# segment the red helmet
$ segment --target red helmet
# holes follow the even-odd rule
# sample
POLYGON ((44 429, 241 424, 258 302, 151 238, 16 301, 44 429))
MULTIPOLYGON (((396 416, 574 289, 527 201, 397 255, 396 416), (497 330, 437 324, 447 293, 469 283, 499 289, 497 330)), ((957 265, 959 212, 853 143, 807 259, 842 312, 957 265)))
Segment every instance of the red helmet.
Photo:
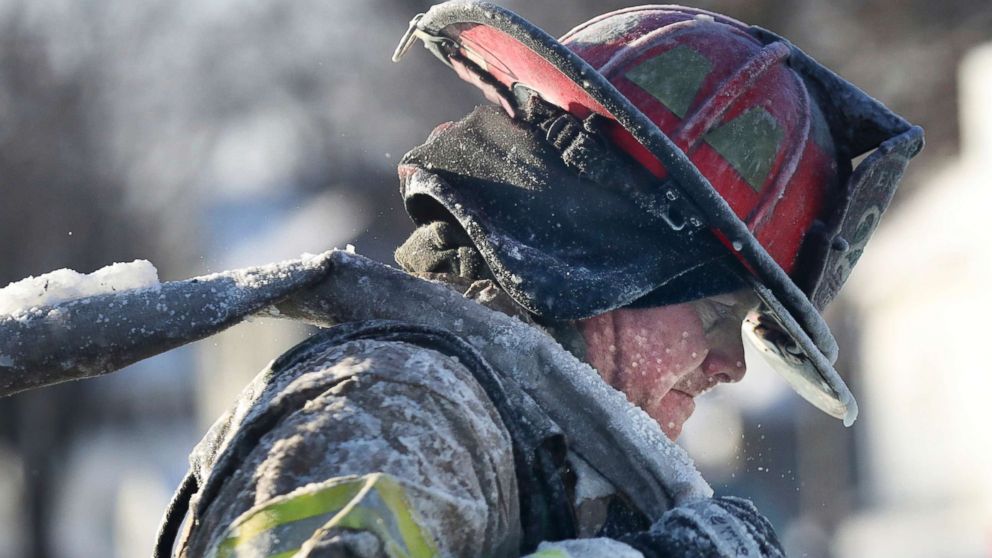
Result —
MULTIPOLYGON (((738 22, 701 11, 677 7, 641 8, 619 11, 595 19, 571 31, 560 41, 592 65, 683 151, 781 267, 791 273, 806 231, 823 211, 824 199, 833 199, 839 186, 837 164, 827 123, 800 77, 786 65, 791 51, 780 41, 765 46, 738 22)), ((666 170, 638 143, 620 136, 618 145, 661 177, 666 170)))
POLYGON ((663 211, 694 219, 671 223, 674 229, 704 227, 736 255, 747 271, 745 279, 763 300, 762 311, 747 329, 751 340, 803 396, 828 413, 851 422, 857 415, 857 403, 832 365, 838 352, 835 342, 818 311, 838 293, 889 201, 908 160, 922 148, 922 132, 776 35, 717 14, 674 6, 645 6, 608 13, 579 26, 557 41, 511 12, 483 2, 461 0, 440 4, 413 20, 393 59, 399 59, 417 37, 437 56, 513 116, 521 111, 519 90, 529 91, 580 119, 599 117, 601 133, 660 180, 677 185, 663 211), (874 149, 874 153, 852 170, 851 159, 874 149))

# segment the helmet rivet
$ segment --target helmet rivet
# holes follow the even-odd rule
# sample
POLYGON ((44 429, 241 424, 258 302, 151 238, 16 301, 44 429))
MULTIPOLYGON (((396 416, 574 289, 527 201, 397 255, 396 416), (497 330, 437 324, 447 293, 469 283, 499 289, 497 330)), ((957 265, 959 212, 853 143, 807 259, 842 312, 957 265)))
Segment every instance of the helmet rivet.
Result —
POLYGON ((848 241, 844 238, 840 236, 837 236, 832 239, 831 248, 836 251, 842 252, 846 252, 850 247, 848 241))

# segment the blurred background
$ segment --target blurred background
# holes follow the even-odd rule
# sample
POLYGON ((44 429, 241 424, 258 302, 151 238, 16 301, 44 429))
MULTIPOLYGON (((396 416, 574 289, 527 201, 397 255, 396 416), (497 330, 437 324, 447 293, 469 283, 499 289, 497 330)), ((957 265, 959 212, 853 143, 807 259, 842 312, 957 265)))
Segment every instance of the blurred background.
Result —
MULTIPOLYGON (((149 258, 165 281, 354 244, 361 254, 392 264, 392 250, 412 229, 399 201, 395 162, 441 121, 459 118, 483 98, 420 48, 396 66, 388 58, 411 17, 431 2, 391 0, 341 1, 117 0, 0 0, 0 284, 64 267, 88 272, 113 262, 149 258)), ((987 318, 992 309, 992 229, 984 226, 992 207, 992 44, 992 5, 986 0, 712 0, 692 4, 775 30, 927 131, 927 149, 911 164, 907 178, 844 294, 828 312, 842 349, 839 366, 860 401, 862 416, 850 430, 811 409, 772 374, 750 373, 741 385, 706 395, 682 440, 718 493, 748 496, 772 519, 792 557, 992 557, 992 383, 987 318)), ((149 555, 157 522, 186 467, 186 454, 243 386, 264 365, 307 334, 306 328, 272 320, 256 321, 104 378, 0 399, 0 557, 129 557, 149 555)), ((529 2, 502 2, 555 36, 599 13, 632 4, 605 0, 529 2)))

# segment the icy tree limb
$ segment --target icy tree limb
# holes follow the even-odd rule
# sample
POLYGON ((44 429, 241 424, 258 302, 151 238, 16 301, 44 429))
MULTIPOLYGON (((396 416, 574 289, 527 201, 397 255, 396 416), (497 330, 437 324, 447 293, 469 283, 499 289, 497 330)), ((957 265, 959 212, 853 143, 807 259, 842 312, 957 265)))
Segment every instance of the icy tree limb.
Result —
POLYGON ((212 335, 271 305, 292 292, 322 279, 328 268, 326 254, 315 258, 215 274, 183 281, 169 282, 154 287, 86 297, 50 306, 36 307, 10 315, 0 315, 0 397, 29 389, 108 373, 143 359, 212 335))

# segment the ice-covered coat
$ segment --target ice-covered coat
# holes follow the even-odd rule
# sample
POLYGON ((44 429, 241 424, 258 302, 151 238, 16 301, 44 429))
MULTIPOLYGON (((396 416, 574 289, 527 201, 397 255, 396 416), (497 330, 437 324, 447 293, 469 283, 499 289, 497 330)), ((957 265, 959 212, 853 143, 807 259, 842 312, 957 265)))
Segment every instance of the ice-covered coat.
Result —
POLYGON ((331 251, 320 255, 189 279, 42 303, 0 316, 0 396, 55 383, 107 374, 141 359, 215 333, 259 313, 332 327, 281 357, 248 386, 234 408, 218 421, 192 456, 192 465, 163 521, 154 556, 170 556, 178 536, 178 554, 188 556, 514 556, 535 552, 542 556, 775 556, 781 554, 770 526, 747 501, 715 497, 684 452, 665 437, 656 423, 537 326, 479 303, 499 306, 500 292, 491 284, 473 284, 464 294, 440 283, 423 280, 347 252, 331 251))
MULTIPOLYGON (((435 285, 365 262, 351 261, 354 283, 366 296, 308 297, 281 305, 284 311, 313 318, 315 314, 360 318, 322 332, 277 359, 247 387, 237 404, 216 423, 192 456, 192 474, 180 491, 179 509, 191 495, 191 519, 180 539, 179 556, 356 556, 575 556, 781 556, 772 528, 746 500, 714 497, 682 451, 666 440, 654 423, 536 326, 489 309, 452 291, 442 296, 435 285)), ((492 303, 497 297, 491 287, 470 289, 469 295, 492 303)))

